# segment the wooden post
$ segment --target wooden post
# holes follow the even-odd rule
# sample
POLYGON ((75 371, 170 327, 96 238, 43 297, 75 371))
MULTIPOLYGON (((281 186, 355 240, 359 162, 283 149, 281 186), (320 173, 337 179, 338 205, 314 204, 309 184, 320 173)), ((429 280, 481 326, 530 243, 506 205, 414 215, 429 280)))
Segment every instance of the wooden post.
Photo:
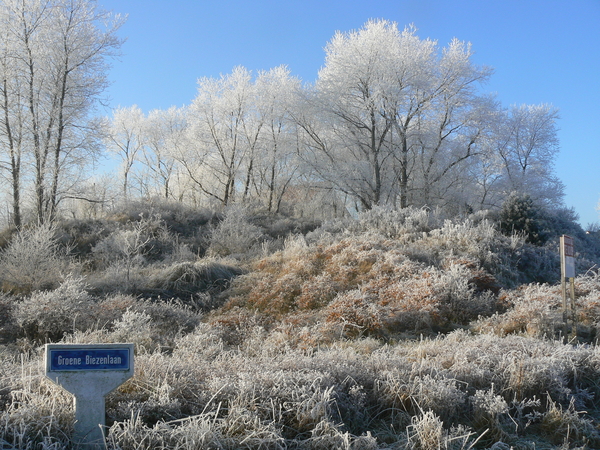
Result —
POLYGON ((577 322, 575 306, 575 289, 574 285, 575 271, 575 256, 573 239, 570 236, 564 235, 560 237, 561 278, 562 295, 563 305, 563 339, 567 342, 573 340, 577 341, 577 322), (568 281, 569 287, 566 286, 568 281))

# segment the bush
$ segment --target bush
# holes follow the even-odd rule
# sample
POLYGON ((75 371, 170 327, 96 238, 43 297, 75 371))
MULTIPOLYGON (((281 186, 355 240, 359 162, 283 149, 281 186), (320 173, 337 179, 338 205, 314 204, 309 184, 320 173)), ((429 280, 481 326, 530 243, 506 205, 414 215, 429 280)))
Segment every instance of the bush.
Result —
POLYGON ((14 317, 14 310, 16 302, 16 298, 8 294, 0 293, 0 345, 13 341, 14 341, 18 333, 19 329, 14 317))
MULTIPOLYGON (((597 412, 598 378, 600 367, 600 353, 595 347, 566 345, 559 342, 516 336, 473 335, 461 330, 434 339, 424 338, 383 345, 371 339, 335 342, 301 351, 285 345, 282 329, 271 331, 252 323, 252 316, 244 316, 238 343, 227 345, 227 330, 220 324, 200 323, 191 333, 175 337, 169 351, 142 347, 183 317, 159 325, 157 318, 166 315, 164 308, 153 311, 143 302, 138 310, 131 309, 110 332, 94 336, 111 341, 117 337, 138 340, 135 377, 107 396, 108 448, 147 448, 178 449, 191 447, 240 448, 338 448, 345 449, 434 448, 556 448, 561 445, 598 447, 597 412)), ((0 371, 2 407, 0 411, 0 441, 10 448, 69 448, 72 431, 72 399, 64 391, 44 380, 40 350, 20 357, 4 355, 0 371)), ((76 338, 85 342, 93 333, 76 338)))
POLYGON ((0 446, 4 449, 39 449, 66 450, 72 447, 69 437, 73 431, 74 416, 73 411, 73 397, 68 392, 46 379, 42 373, 43 365, 39 359, 21 353, 15 361, 3 356, 0 377, 2 381, 2 387, 0 393, 9 395, 1 395, 2 403, 0 410, 0 446))
POLYGON ((33 341, 45 342, 59 340, 66 334, 77 330, 84 331, 96 325, 96 303, 87 292, 81 279, 71 277, 67 277, 55 291, 37 291, 15 306, 14 316, 16 321, 26 336, 33 341))
POLYGON ((39 226, 23 228, 14 235, 6 248, 0 252, 0 278, 2 282, 2 290, 11 292, 26 294, 36 290, 55 288, 69 268, 68 249, 61 248, 56 237, 56 226, 51 224, 45 224, 39 226))
POLYGON ((210 240, 209 253, 216 256, 241 255, 247 253, 263 239, 263 232, 259 227, 251 223, 248 210, 240 205, 233 205, 226 208, 223 219, 212 232, 210 240))
POLYGON ((134 342, 138 352, 153 352, 157 350, 172 349, 175 345, 175 340, 183 334, 189 333, 199 324, 201 316, 187 307, 170 302, 137 301, 128 309, 112 324, 109 336, 113 341, 122 342, 134 342))
POLYGON ((136 265, 142 265, 145 261, 145 257, 151 250, 149 244, 152 237, 147 221, 141 220, 133 223, 126 229, 117 229, 97 244, 93 249, 93 253, 106 265, 114 263, 116 261, 123 261, 128 269, 136 265))
POLYGON ((192 303, 198 303, 201 308, 213 308, 212 301, 206 302, 206 297, 198 294, 205 294, 212 298, 227 288, 234 278, 242 274, 241 270, 233 266, 210 261, 200 261, 196 262, 180 262, 154 271, 147 281, 145 289, 158 292, 163 296, 185 300, 190 299, 192 303))
POLYGON ((341 335, 356 336, 364 334, 389 335, 406 331, 417 332, 448 329, 457 324, 464 325, 481 315, 493 314, 496 306, 495 293, 499 291, 496 281, 473 260, 449 259, 439 263, 442 267, 429 266, 406 258, 403 243, 373 235, 343 239, 333 243, 314 246, 300 245, 297 240, 292 241, 282 250, 257 262, 249 274, 235 280, 229 293, 230 297, 224 308, 245 307, 278 317, 293 314, 312 312, 323 319, 329 333, 341 326, 344 330, 341 335))
POLYGON ((513 192, 503 203, 499 216, 500 230, 505 234, 509 236, 513 234, 523 234, 530 243, 538 245, 544 243, 548 237, 543 231, 543 221, 542 210, 534 204, 533 200, 529 195, 525 195, 513 192))
MULTIPOLYGON (((36 343, 60 339, 64 342, 103 342, 128 341, 136 343, 136 372, 133 378, 107 397, 108 448, 339 448, 343 449, 410 448, 512 448, 597 447, 600 353, 594 345, 566 345, 556 339, 562 322, 560 288, 555 284, 531 284, 515 289, 511 286, 532 277, 548 278, 556 261, 552 238, 542 247, 526 243, 520 235, 503 236, 484 214, 441 222, 437 213, 412 209, 397 211, 378 209, 361 214, 358 220, 330 222, 306 237, 295 233, 301 230, 292 220, 280 219, 269 227, 270 217, 232 213, 229 225, 215 228, 214 241, 243 238, 223 252, 245 259, 244 263, 193 259, 182 238, 197 242, 212 221, 199 225, 190 211, 166 205, 153 211, 133 208, 103 229, 99 222, 87 228, 71 224, 69 230, 86 229, 80 248, 95 242, 97 263, 109 269, 97 274, 89 263, 88 284, 101 279, 107 296, 94 298, 81 278, 66 276, 54 291, 34 291, 21 298, 7 294, 0 297, 0 334, 19 326, 28 339, 0 348, 0 443, 11 448, 69 448, 72 423, 71 398, 57 398, 55 388, 45 381, 36 343), (128 277, 120 238, 137 229, 141 230, 140 262, 133 258, 128 277), (260 245, 262 230, 278 242, 272 246, 260 245), (197 311, 210 310, 204 318, 197 311), (18 356, 17 348, 29 350, 18 356)), ((600 276, 593 270, 575 280, 579 331, 586 328, 593 343, 600 319, 600 276)), ((73 242, 74 233, 64 231, 54 243, 73 242)), ((569 216, 562 216, 543 229, 557 230, 569 216)), ((583 246, 589 239, 574 233, 583 246)))

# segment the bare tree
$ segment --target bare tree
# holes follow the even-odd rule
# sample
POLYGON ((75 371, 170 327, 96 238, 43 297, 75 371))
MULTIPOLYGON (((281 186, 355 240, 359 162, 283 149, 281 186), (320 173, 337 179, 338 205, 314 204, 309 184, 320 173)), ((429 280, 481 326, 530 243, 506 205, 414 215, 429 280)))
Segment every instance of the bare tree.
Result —
POLYGON ((180 149, 184 147, 185 134, 187 127, 186 110, 172 107, 167 110, 154 110, 150 112, 144 124, 143 151, 143 162, 150 175, 154 185, 164 199, 168 199, 173 196, 171 183, 176 166, 176 155, 180 153, 180 149))
POLYGON ((246 68, 236 67, 232 73, 219 79, 205 78, 199 80, 198 94, 190 109, 189 120, 190 146, 179 153, 178 159, 197 188, 208 197, 219 201, 222 205, 226 205, 234 200, 242 184, 242 195, 247 194, 249 179, 253 170, 253 154, 258 140, 261 124, 257 122, 254 112, 254 89, 251 74, 246 68), (246 177, 242 176, 244 168, 246 177))
POLYGON ((422 155, 421 177, 439 181, 453 168, 473 155, 478 132, 473 111, 477 108, 462 106, 476 98, 475 83, 487 80, 490 70, 472 65, 470 46, 453 40, 440 56, 434 41, 418 39, 414 27, 399 32, 395 24, 385 21, 370 21, 360 30, 348 33, 337 33, 326 49, 326 60, 309 102, 313 104, 310 121, 299 121, 305 133, 307 145, 305 158, 322 177, 343 192, 355 196, 366 210, 379 204, 399 202, 400 207, 408 207, 411 171, 416 169, 419 149, 422 155))
POLYGON ((259 152, 255 152, 253 157, 254 171, 252 181, 257 197, 265 200, 268 211, 279 211, 283 197, 289 186, 297 176, 299 165, 297 154, 298 145, 296 127, 291 119, 290 110, 295 92, 300 89, 300 80, 291 76, 287 68, 282 66, 268 71, 259 73, 255 84, 256 88, 256 99, 261 133, 257 145, 259 152))
POLYGON ((46 9, 43 4, 31 5, 25 18, 25 5, 20 5, 15 1, 11 2, 7 1, 0 3, 0 58, 1 83, 0 87, 2 115, 0 119, 0 142, 3 159, 1 166, 3 172, 10 180, 12 203, 12 221, 15 226, 20 227, 22 219, 21 214, 21 200, 23 157, 23 148, 27 145, 31 147, 34 142, 29 142, 37 133, 32 133, 31 124, 26 122, 28 115, 32 108, 31 103, 27 104, 28 92, 34 92, 34 85, 31 73, 33 56, 30 43, 43 20, 46 9))
POLYGON ((144 115, 140 108, 135 105, 127 108, 119 108, 114 111, 112 119, 107 125, 107 130, 105 138, 105 144, 107 149, 111 152, 116 154, 122 161, 122 174, 123 178, 122 191, 125 201, 127 201, 129 194, 129 179, 130 173, 143 147, 143 123, 145 119, 144 115))
POLYGON ((36 215, 40 222, 54 218, 63 191, 69 188, 65 176, 69 168, 84 162, 97 150, 97 122, 91 119, 95 103, 106 87, 107 59, 115 55, 122 42, 115 35, 123 20, 98 9, 95 3, 83 0, 8 0, 2 3, 2 14, 10 23, 9 32, 2 33, 3 47, 11 49, 10 58, 6 60, 6 90, 21 101, 8 105, 14 124, 19 120, 23 136, 31 150, 36 215))
POLYGON ((553 164, 559 149, 559 143, 557 133, 558 110, 550 104, 513 106, 498 115, 498 125, 496 129, 496 150, 502 161, 503 165, 502 169, 507 192, 514 191, 529 195, 537 201, 553 204, 561 203, 563 196, 563 186, 553 173, 553 164))

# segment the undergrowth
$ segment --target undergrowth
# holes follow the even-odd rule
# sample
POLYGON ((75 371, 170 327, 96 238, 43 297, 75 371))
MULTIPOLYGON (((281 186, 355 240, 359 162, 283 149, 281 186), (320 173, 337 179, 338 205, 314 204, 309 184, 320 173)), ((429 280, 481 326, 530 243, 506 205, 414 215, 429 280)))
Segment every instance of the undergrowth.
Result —
POLYGON ((25 238, 38 232, 34 228, 15 233, 0 255, 3 262, 22 261, 45 270, 37 279, 30 272, 4 269, 0 311, 0 444, 7 449, 70 449, 74 415, 71 396, 43 377, 43 344, 47 342, 82 343, 134 342, 136 373, 132 379, 107 396, 106 444, 109 449, 495 449, 599 449, 600 355, 595 339, 600 320, 600 278, 595 270, 586 270, 575 279, 576 305, 574 330, 567 337, 563 323, 561 288, 553 274, 557 251, 527 243, 521 235, 503 236, 484 213, 455 221, 425 210, 386 211, 378 208, 353 220, 336 220, 317 227, 278 217, 268 227, 266 218, 233 208, 223 215, 130 205, 130 210, 99 222, 41 229, 34 246, 47 252, 29 256, 25 238), (45 262, 59 262, 59 273, 45 262))

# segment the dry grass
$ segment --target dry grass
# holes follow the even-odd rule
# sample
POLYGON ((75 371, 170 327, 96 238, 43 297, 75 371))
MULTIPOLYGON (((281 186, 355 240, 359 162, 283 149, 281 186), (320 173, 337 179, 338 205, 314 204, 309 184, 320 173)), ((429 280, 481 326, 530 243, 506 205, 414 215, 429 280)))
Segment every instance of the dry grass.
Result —
MULTIPOLYGON (((584 411, 594 408, 600 357, 598 350, 512 335, 504 338, 456 332, 444 337, 384 345, 358 340, 310 351, 267 348, 273 344, 262 328, 247 334, 249 342, 235 350, 226 345, 218 329, 205 325, 178 339, 172 353, 147 353, 136 356, 136 376, 107 398, 108 441, 112 448, 439 448, 469 448, 476 442, 490 446, 497 442, 537 442, 538 448, 551 448, 564 435, 572 446, 600 444, 593 416, 584 411)), ((67 446, 73 418, 69 396, 42 378, 39 352, 26 361, 7 357, 1 377, 3 388, 11 391, 0 417, 3 440, 19 448, 49 439, 67 446)))
POLYGON ((600 354, 593 337, 600 321, 600 279, 592 272, 576 280, 579 331, 586 331, 587 344, 563 344, 560 334, 562 320, 560 287, 555 284, 527 284, 515 289, 505 283, 514 267, 507 255, 524 249, 522 241, 500 236, 487 221, 446 222, 421 210, 393 214, 378 209, 350 225, 331 224, 304 237, 290 237, 272 254, 265 245, 262 256, 237 264, 235 260, 181 260, 170 254, 161 260, 131 266, 127 281, 102 268, 83 277, 66 276, 58 288, 18 297, 5 294, 0 305, 7 315, 0 324, 4 333, 14 334, 0 350, 0 444, 6 449, 66 449, 71 447, 73 416, 71 397, 44 379, 40 344, 48 340, 79 343, 128 341, 136 344, 136 376, 107 397, 107 442, 109 449, 422 449, 599 448, 598 399, 600 395, 600 354), (173 291, 170 302, 157 296, 173 291), (134 283, 143 290, 132 291, 134 283))
POLYGON ((237 279, 234 283, 231 296, 224 310, 240 307, 252 309, 285 321, 288 315, 296 315, 310 311, 322 319, 325 327, 342 326, 347 332, 342 333, 348 337, 366 335, 390 336, 398 333, 450 329, 454 326, 467 324, 481 315, 489 315, 496 308, 496 299, 493 293, 497 289, 492 276, 471 259, 447 258, 440 262, 442 267, 430 266, 408 259, 403 243, 378 236, 371 235, 358 238, 346 238, 331 244, 321 244, 311 248, 294 244, 256 262, 248 275, 237 279))

